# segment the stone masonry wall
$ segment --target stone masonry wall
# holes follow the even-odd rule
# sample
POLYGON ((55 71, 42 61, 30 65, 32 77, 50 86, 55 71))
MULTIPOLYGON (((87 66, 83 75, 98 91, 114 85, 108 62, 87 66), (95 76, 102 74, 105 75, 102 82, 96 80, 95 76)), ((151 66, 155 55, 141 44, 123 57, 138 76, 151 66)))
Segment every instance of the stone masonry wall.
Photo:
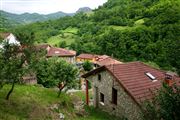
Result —
POLYGON ((95 87, 99 88, 98 89, 98 98, 100 102, 100 93, 103 93, 104 95, 104 105, 98 103, 98 107, 105 111, 110 113, 111 114, 122 117, 123 116, 128 118, 128 120, 139 120, 140 118, 140 109, 139 107, 134 101, 124 90, 120 85, 110 73, 106 71, 102 71, 101 73, 100 71, 101 76, 101 80, 99 82, 98 78, 98 74, 89 77, 86 79, 90 81, 91 83, 92 81, 93 95, 94 101, 94 105, 96 105, 96 94, 95 87), (117 91, 117 105, 113 104, 112 103, 112 87, 116 89, 117 91))

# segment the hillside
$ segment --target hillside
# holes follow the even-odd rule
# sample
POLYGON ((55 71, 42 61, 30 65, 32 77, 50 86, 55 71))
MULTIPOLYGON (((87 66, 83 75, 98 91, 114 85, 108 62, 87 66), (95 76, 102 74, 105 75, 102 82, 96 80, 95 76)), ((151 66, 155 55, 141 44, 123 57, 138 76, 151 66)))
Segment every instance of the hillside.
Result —
POLYGON ((1 10, 0 11, 0 19, 1 29, 4 28, 11 28, 18 25, 27 24, 36 22, 40 22, 49 20, 53 20, 63 17, 68 16, 72 16, 76 14, 77 13, 81 12, 86 13, 90 13, 92 10, 88 7, 81 7, 83 8, 79 8, 75 13, 66 13, 61 11, 53 13, 47 14, 30 13, 17 14, 11 13, 1 10), (5 25, 8 24, 10 25, 5 25))
POLYGON ((66 45, 69 46, 74 42, 75 42, 75 41, 77 37, 77 34, 76 36, 78 29, 76 28, 72 28, 70 27, 64 30, 61 30, 59 35, 53 36, 48 39, 47 38, 47 43, 54 46, 58 46, 61 42, 66 42, 66 45))
POLYGON ((40 21, 44 21, 48 20, 52 19, 51 20, 66 16, 70 16, 74 14, 73 13, 69 13, 59 12, 48 14, 47 15, 35 13, 29 13, 17 14, 6 12, 1 10, 0 13, 0 15, 8 20, 10 20, 16 22, 18 24, 24 24, 40 21))
POLYGON ((75 42, 70 45, 70 48, 75 50, 79 53, 86 52, 91 53, 112 55, 116 58, 122 61, 134 61, 153 62, 160 66, 161 69, 170 70, 180 73, 180 46, 179 41, 180 37, 180 20, 179 22, 180 14, 180 2, 177 0, 154 0, 156 1, 142 0, 138 1, 132 0, 110 0, 102 6, 95 10, 90 15, 79 13, 72 17, 66 17, 51 21, 47 22, 37 23, 25 26, 19 29, 29 29, 34 32, 35 36, 35 41, 42 41, 50 43, 54 41, 49 38, 60 35, 61 31, 66 29, 70 27, 78 29, 76 36, 75 42))
MULTIPOLYGON (((79 116, 75 113, 78 112, 74 110, 73 103, 74 102, 84 97, 84 93, 82 92, 75 93, 70 96, 71 95, 65 94, 66 93, 61 94, 60 98, 57 97, 57 93, 54 89, 39 87, 41 86, 38 86, 16 85, 15 89, 11 97, 8 101, 4 99, 4 97, 7 93, 11 85, 7 85, 0 89, 0 120, 13 120, 28 119, 32 120, 36 119, 41 120, 55 120, 59 119, 59 113, 62 113, 65 117, 65 119, 70 120, 100 120, 112 120, 110 119, 115 117, 108 115, 107 113, 103 112, 98 109, 94 109, 93 107, 85 107, 86 113, 85 111, 86 116, 79 116), (80 96, 82 97, 77 97, 80 96)), ((121 119, 116 119, 119 120, 121 119)))

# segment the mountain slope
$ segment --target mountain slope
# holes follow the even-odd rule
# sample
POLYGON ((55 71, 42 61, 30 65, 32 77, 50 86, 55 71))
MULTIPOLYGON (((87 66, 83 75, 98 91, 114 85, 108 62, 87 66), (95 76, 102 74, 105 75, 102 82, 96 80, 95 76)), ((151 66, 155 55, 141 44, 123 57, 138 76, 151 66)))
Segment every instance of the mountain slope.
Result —
POLYGON ((83 8, 79 8, 76 12, 77 13, 83 12, 84 13, 91 12, 93 10, 91 8, 87 7, 81 7, 83 8))
POLYGON ((31 13, 15 14, 6 12, 1 10, 0 13, 0 15, 9 20, 12 20, 18 23, 25 24, 39 21, 43 21, 51 19, 55 19, 66 16, 70 16, 74 14, 70 14, 62 12, 58 12, 50 14, 45 15, 36 13, 31 13))

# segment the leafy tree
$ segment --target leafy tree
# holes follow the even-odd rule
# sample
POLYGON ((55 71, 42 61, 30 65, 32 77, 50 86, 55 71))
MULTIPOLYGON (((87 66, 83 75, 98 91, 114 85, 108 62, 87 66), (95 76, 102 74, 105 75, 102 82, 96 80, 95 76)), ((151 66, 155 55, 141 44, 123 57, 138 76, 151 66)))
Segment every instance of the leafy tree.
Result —
POLYGON ((91 62, 87 61, 86 60, 83 64, 83 67, 85 71, 89 71, 93 69, 93 66, 91 62))
POLYGON ((73 65, 68 63, 65 61, 58 58, 49 58, 48 60, 44 59, 40 59, 38 63, 37 63, 35 67, 38 83, 41 84, 46 87, 53 87, 58 86, 59 90, 59 92, 58 96, 59 96, 61 92, 64 88, 69 89, 67 88, 71 88, 75 86, 75 84, 78 74, 78 69, 74 66, 73 65))
POLYGON ((14 89, 15 83, 19 82, 21 79, 24 73, 25 67, 23 67, 23 65, 25 62, 25 55, 18 55, 19 53, 19 47, 15 45, 13 45, 6 43, 3 48, 3 49, 0 50, 0 58, 1 56, 0 67, 1 71, 0 74, 0 78, 1 88, 3 84, 8 84, 6 83, 12 84, 11 88, 6 97, 7 101, 8 100, 10 96, 14 89))
POLYGON ((66 41, 63 41, 59 43, 59 47, 62 48, 66 48, 67 46, 67 45, 66 41))
POLYGON ((180 110, 179 112, 180 104, 180 90, 179 86, 174 85, 173 87, 169 87, 167 84, 163 84, 163 85, 162 89, 158 92, 157 96, 151 101, 146 102, 143 111, 143 115, 142 115, 145 120, 178 120, 180 119, 180 110))
POLYGON ((22 47, 12 44, 7 43, 9 42, 5 42, 3 48, 0 49, 0 71, 1 69, 0 76, 0 83, 1 87, 5 84, 10 84, 12 85, 10 90, 7 95, 6 98, 8 100, 10 96, 14 89, 15 85, 15 83, 17 83, 21 80, 23 75, 28 72, 29 69, 27 64, 30 60, 29 61, 32 52, 30 52, 31 48, 30 50, 32 44, 31 44, 33 40, 33 33, 25 31, 17 31, 16 34, 18 36, 16 36, 20 41, 22 45, 26 45, 26 47, 22 47))

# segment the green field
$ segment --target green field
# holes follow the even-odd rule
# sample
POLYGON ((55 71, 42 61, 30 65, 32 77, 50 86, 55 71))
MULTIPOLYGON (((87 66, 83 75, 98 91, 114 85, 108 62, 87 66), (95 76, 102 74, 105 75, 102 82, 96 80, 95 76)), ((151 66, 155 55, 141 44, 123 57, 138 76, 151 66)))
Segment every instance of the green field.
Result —
POLYGON ((60 42, 65 41, 67 45, 69 45, 74 42, 77 37, 77 34, 76 36, 78 29, 76 28, 72 28, 70 27, 64 30, 61 30, 60 32, 61 34, 54 36, 50 37, 47 41, 47 43, 54 46, 59 44, 60 42))
POLYGON ((59 113, 63 113, 65 116, 65 120, 112 120, 112 118, 115 120, 120 120, 119 118, 115 119, 115 118, 100 110, 93 107, 89 107, 85 106, 85 111, 86 115, 85 116, 81 116, 77 115, 72 103, 76 102, 76 100, 84 100, 85 96, 84 92, 73 93, 73 95, 62 93, 59 99, 57 96, 57 91, 54 90, 56 89, 45 88, 40 86, 16 85, 14 91, 11 96, 9 100, 5 100, 5 97, 10 88, 10 85, 6 85, 1 89, 0 90, 0 120, 54 120, 59 119, 59 113), (57 106, 58 104, 58 108, 54 109, 51 108, 56 104, 57 106))

